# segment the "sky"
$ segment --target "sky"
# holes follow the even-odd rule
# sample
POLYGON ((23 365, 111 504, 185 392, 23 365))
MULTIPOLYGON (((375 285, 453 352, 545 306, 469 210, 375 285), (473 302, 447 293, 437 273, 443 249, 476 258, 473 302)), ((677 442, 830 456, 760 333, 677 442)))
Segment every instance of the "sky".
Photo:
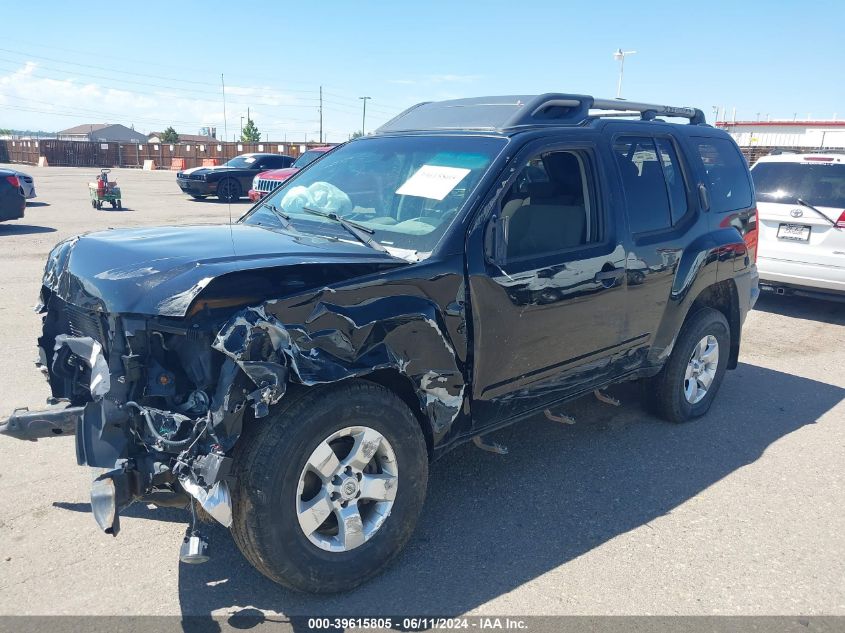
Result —
POLYGON ((626 58, 622 97, 632 100, 701 108, 712 122, 715 106, 740 120, 845 117, 845 59, 839 50, 845 16, 845 1, 710 1, 688 5, 607 0, 598 3, 537 0, 531 2, 401 1, 242 2, 134 0, 108 3, 29 1, 26 6, 26 29, 5 29, 0 42, 0 128, 56 131, 84 123, 120 123, 148 133, 171 125, 183 134, 196 134, 202 126, 217 127, 219 138, 237 136, 248 110, 266 141, 319 139, 319 90, 322 85, 324 141, 340 142, 362 127, 362 96, 369 96, 365 126, 368 132, 413 103, 470 96, 564 92, 614 97, 620 65, 612 56, 615 49, 637 51, 626 58), (225 120, 221 74, 225 81, 225 120))

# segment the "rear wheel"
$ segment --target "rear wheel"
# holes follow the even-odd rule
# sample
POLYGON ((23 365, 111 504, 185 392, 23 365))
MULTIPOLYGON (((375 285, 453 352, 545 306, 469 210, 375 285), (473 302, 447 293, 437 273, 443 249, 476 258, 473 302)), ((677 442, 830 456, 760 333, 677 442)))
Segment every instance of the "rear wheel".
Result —
POLYGON ((663 418, 673 422, 683 422, 702 416, 708 411, 724 377, 730 349, 730 328, 725 316, 716 309, 704 308, 688 318, 681 330, 670 357, 659 374, 647 383, 648 395, 652 409, 663 418))
POLYGON ((386 388, 361 380, 288 395, 273 416, 250 425, 240 440, 236 457, 237 488, 235 493, 233 536, 241 552, 261 573, 280 584, 297 590, 325 593, 351 589, 382 571, 409 539, 424 502, 427 483, 428 460, 425 442, 416 418, 404 402, 386 388))
POLYGON ((232 178, 226 178, 219 183, 217 190, 217 195, 219 200, 227 202, 235 202, 241 197, 241 187, 238 181, 232 178))

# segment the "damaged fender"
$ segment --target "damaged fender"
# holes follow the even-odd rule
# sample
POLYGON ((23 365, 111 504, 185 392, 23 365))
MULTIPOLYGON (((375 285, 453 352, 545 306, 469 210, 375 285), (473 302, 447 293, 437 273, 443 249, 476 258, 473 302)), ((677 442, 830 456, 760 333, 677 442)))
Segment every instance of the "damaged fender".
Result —
POLYGON ((310 386, 364 376, 382 368, 394 370, 409 380, 436 437, 444 435, 461 412, 465 388, 464 376, 453 346, 440 324, 438 310, 428 299, 414 296, 391 296, 366 300, 355 305, 344 306, 330 300, 336 291, 326 289, 307 301, 293 305, 272 301, 260 306, 247 308, 234 315, 218 334, 213 347, 233 360, 258 387, 253 397, 256 416, 266 415, 268 407, 281 399, 285 393, 287 379, 299 384, 310 386), (283 323, 277 315, 302 316, 300 321, 283 323))

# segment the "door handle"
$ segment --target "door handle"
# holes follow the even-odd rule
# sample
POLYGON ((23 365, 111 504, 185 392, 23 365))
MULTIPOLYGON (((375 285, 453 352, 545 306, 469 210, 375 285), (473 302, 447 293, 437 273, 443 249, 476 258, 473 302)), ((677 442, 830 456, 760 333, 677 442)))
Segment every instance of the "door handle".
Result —
POLYGON ((624 274, 624 268, 613 268, 615 269, 597 272, 593 280, 609 288, 616 284, 616 282, 621 280, 624 274))

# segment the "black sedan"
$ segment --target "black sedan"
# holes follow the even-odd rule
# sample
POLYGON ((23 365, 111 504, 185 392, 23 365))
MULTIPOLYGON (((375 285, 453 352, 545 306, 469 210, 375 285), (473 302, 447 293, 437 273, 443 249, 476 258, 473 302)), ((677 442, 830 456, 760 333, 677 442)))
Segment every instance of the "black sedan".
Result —
POLYGON ((250 188, 254 176, 261 171, 290 167, 295 160, 292 156, 275 154, 251 153, 238 156, 219 166, 211 167, 200 167, 177 172, 177 182, 182 191, 197 199, 215 195, 222 201, 235 201, 246 195, 250 188))
POLYGON ((24 211, 26 204, 26 200, 23 193, 19 179, 14 171, 0 169, 0 221, 19 219, 24 217, 24 211))

